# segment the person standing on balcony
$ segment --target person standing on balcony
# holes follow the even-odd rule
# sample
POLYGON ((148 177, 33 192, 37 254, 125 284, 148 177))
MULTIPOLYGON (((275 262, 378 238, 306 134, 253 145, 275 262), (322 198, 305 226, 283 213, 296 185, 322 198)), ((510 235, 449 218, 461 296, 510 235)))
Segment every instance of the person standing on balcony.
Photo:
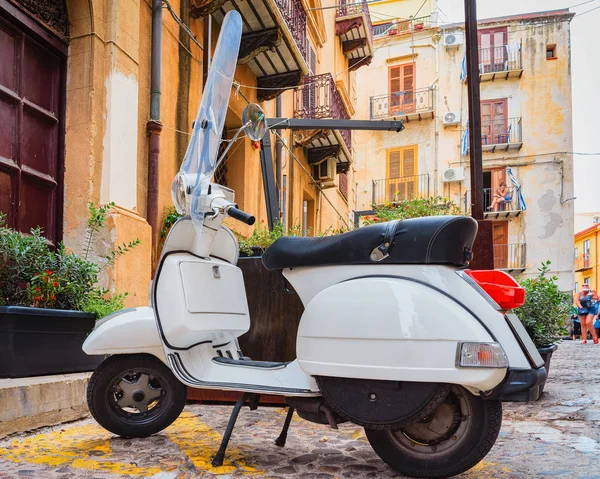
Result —
POLYGON ((581 291, 576 297, 576 302, 581 325, 581 344, 587 344, 587 333, 589 329, 592 336, 594 344, 599 344, 598 336, 594 327, 594 319, 597 315, 596 306, 598 299, 596 292, 590 289, 588 283, 583 283, 581 291))
POLYGON ((506 201, 510 201, 510 193, 507 186, 505 182, 501 182, 499 188, 498 187, 494 193, 493 198, 491 205, 488 208, 488 210, 497 211, 499 205, 506 201))

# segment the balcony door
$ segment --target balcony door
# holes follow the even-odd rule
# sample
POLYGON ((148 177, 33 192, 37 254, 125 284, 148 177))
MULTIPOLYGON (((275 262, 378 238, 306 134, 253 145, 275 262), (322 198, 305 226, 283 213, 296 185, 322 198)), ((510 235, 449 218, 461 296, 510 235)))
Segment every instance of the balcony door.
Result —
POLYGON ((497 28, 479 30, 478 35, 479 57, 480 73, 496 72, 505 70, 505 63, 507 59, 506 43, 507 43, 507 27, 497 28))
POLYGON ((407 64, 389 67, 388 72, 389 93, 390 97, 389 104, 389 110, 390 114, 401 112, 411 113, 415 111, 415 67, 415 63, 409 63, 407 64))
POLYGON ((317 89, 320 85, 317 85, 315 77, 317 68, 317 61, 316 52, 309 40, 308 42, 309 62, 309 75, 304 77, 304 82, 309 84, 302 89, 303 95, 302 94, 303 109, 305 113, 304 118, 313 118, 316 116, 317 108, 317 89))
POLYGON ((482 146, 488 145, 506 143, 508 140, 508 127, 507 104, 507 98, 501 99, 481 101, 481 122, 482 146))
POLYGON ((417 174, 417 146, 388 150, 387 164, 386 189, 387 194, 386 201, 391 202, 396 201, 400 201, 416 197, 418 193, 417 174))
POLYGON ((504 269, 508 267, 508 222, 495 222, 492 224, 493 232, 493 246, 494 268, 497 269, 504 269))

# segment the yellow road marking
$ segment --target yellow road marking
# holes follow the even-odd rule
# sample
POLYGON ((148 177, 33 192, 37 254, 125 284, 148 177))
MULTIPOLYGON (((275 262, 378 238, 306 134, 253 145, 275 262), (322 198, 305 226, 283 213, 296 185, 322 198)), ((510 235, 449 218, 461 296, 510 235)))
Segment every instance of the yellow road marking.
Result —
MULTIPOLYGON (((32 464, 54 467, 68 466, 74 469, 83 469, 93 471, 107 472, 117 475, 130 475, 136 477, 148 477, 163 472, 176 470, 179 465, 175 460, 168 465, 151 464, 145 468, 132 463, 122 462, 114 459, 111 444, 111 434, 96 424, 79 426, 74 426, 13 441, 5 448, 0 448, 0 459, 16 463, 26 462, 32 464)), ((210 463, 221 441, 221 435, 202 422, 194 415, 184 411, 175 423, 164 431, 172 442, 178 446, 190 459, 197 469, 216 474, 230 473, 239 471, 248 476, 263 473, 245 462, 241 452, 235 447, 228 448, 224 466, 215 468, 210 463)))
POLYGON ((8 448, 0 448, 0 458, 12 462, 18 463, 23 462, 54 467, 68 465, 74 468, 109 472, 120 475, 127 474, 135 475, 139 477, 147 477, 163 471, 157 467, 139 467, 134 464, 116 461, 111 459, 112 449, 110 443, 110 434, 99 426, 93 425, 71 427, 47 433, 34 435, 23 440, 13 440, 8 448))
POLYGON ((165 432, 174 443, 181 449, 198 469, 215 474, 226 474, 240 470, 248 474, 263 474, 254 467, 247 465, 241 452, 236 448, 230 445, 227 450, 223 467, 213 467, 211 462, 217 451, 222 439, 221 435, 199 420, 193 413, 183 412, 175 423, 167 428, 165 432))

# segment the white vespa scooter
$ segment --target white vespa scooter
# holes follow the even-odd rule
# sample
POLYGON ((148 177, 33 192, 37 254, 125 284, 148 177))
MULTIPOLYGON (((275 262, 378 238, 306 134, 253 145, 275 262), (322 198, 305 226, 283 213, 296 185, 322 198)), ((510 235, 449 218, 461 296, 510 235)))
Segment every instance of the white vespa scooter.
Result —
MULTIPOLYGON (((347 421, 363 426, 374 451, 393 468, 407 476, 446 477, 461 473, 478 463, 492 447, 501 427, 501 399, 534 388, 547 377, 542 360, 517 317, 504 312, 523 303, 524 292, 506 273, 466 270, 478 224, 469 217, 430 217, 373 225, 336 236, 320 238, 285 237, 278 240, 264 253, 263 264, 269 270, 281 270, 305 305, 297 336, 297 360, 290 362, 254 362, 240 351, 237 338, 249 330, 250 321, 242 273, 236 266, 239 248, 234 234, 222 224, 226 215, 251 225, 255 218, 235 208, 233 191, 209 182, 218 164, 217 153, 229 99, 241 35, 241 18, 235 11, 225 17, 191 139, 182 167, 173 184, 173 198, 178 211, 188 214, 177 222, 168 235, 151 289, 151 307, 130 308, 100 320, 82 348, 89 355, 110 355, 95 371, 89 383, 88 402, 92 415, 106 429, 121 436, 142 437, 157 433, 175 421, 185 405, 187 387, 245 392, 234 409, 213 465, 220 465, 239 410, 247 401, 253 409, 260 394, 283 395, 290 409, 277 444, 283 447, 293 412, 307 420, 332 426, 347 421)), ((267 124, 260 108, 251 104, 244 113, 243 126, 251 139, 261 139, 267 124)))

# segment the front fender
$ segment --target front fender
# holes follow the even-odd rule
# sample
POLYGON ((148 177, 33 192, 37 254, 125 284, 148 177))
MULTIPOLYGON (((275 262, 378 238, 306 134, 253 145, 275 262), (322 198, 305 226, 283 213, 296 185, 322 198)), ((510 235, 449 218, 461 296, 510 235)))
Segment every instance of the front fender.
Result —
POLYGON ((83 345, 83 351, 89 355, 102 355, 148 353, 153 355, 166 362, 153 311, 151 307, 138 307, 124 310, 98 321, 95 328, 86 339, 83 345))
POLYGON ((473 390, 488 391, 504 380, 507 370, 503 368, 469 369, 457 367, 457 349, 460 341, 493 342, 493 338, 478 320, 453 299, 421 283, 393 277, 372 277, 351 280, 336 284, 317 294, 307 306, 300 322, 297 345, 298 361, 301 368, 310 375, 403 381, 438 382, 460 384, 473 390))

